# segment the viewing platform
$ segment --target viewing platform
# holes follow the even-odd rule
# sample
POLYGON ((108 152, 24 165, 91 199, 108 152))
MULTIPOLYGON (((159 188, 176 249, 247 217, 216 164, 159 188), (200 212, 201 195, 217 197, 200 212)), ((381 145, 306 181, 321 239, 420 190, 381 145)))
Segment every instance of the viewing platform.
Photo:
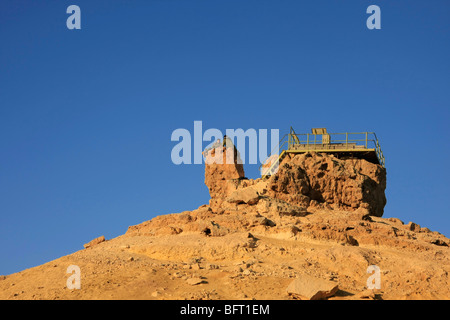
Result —
POLYGON ((364 159, 368 161, 385 167, 385 159, 383 154, 377 137, 374 132, 342 133, 328 133, 326 128, 313 128, 311 133, 296 134, 291 126, 290 133, 283 136, 278 146, 272 152, 266 162, 260 167, 263 178, 272 175, 276 170, 283 159, 288 154, 298 154, 312 151, 320 153, 330 153, 341 159, 364 159))

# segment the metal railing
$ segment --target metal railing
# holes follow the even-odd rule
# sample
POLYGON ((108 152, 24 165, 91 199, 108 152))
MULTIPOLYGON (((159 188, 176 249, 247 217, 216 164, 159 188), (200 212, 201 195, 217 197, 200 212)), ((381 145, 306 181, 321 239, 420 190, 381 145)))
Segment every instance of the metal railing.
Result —
POLYGON ((288 150, 294 150, 296 146, 301 146, 303 150, 308 151, 333 150, 329 147, 340 147, 344 151, 371 149, 375 150, 379 162, 384 168, 385 164, 385 160, 378 138, 374 132, 358 132, 354 133, 352 132, 338 133, 316 134, 311 133, 301 134, 296 134, 292 132, 288 134, 288 150), (324 143, 323 136, 328 136, 330 140, 324 143), (357 149, 359 148, 363 147, 363 149, 357 149))
MULTIPOLYGON (((342 133, 332 133, 318 134, 312 133, 300 134, 296 134, 291 126, 290 133, 283 136, 278 144, 271 152, 269 158, 275 154, 279 155, 279 162, 281 162, 283 156, 288 152, 303 151, 307 152, 308 151, 348 152, 357 151, 374 150, 381 166, 385 168, 385 158, 381 149, 378 138, 374 132, 362 132, 352 133, 348 132, 342 133), (287 148, 285 151, 283 148, 287 143, 287 148)), ((269 175, 273 168, 268 168, 265 175, 269 175)), ((263 163, 259 168, 262 169, 263 163)))

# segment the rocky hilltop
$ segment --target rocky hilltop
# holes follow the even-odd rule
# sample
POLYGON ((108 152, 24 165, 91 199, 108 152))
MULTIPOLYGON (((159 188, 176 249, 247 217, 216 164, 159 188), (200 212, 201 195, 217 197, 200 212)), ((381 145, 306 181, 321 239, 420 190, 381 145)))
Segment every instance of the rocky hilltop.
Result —
POLYGON ((195 210, 160 216, 129 228, 124 235, 108 240, 101 237, 86 244, 84 249, 37 267, 0 278, 0 299, 450 299, 449 275, 450 269, 449 238, 412 222, 405 223, 395 218, 382 218, 385 204, 386 172, 382 166, 358 159, 339 159, 331 155, 311 153, 286 157, 279 166, 278 172, 267 179, 247 179, 238 155, 231 148, 232 160, 220 165, 211 160, 229 155, 223 147, 206 153, 205 179, 211 198, 209 202, 195 210), (66 272, 68 265, 78 265, 81 271, 81 289, 68 289, 66 283, 69 276, 66 272), (379 288, 368 289, 368 282, 370 266, 379 268, 379 288))
POLYGON ((331 155, 314 153, 298 154, 294 156, 288 155, 279 165, 278 172, 267 180, 251 180, 244 178, 244 171, 241 163, 236 157, 236 163, 225 162, 225 155, 222 164, 216 164, 209 160, 213 151, 206 157, 205 182, 211 195, 210 208, 219 214, 227 210, 255 209, 261 213, 261 206, 253 207, 238 206, 238 204, 246 204, 253 205, 261 200, 268 207, 276 203, 292 210, 300 212, 315 208, 365 212, 373 216, 382 216, 384 207, 386 203, 385 191, 386 185, 386 170, 379 165, 360 159, 354 159, 340 160, 331 155), (246 201, 248 196, 250 201, 246 201))

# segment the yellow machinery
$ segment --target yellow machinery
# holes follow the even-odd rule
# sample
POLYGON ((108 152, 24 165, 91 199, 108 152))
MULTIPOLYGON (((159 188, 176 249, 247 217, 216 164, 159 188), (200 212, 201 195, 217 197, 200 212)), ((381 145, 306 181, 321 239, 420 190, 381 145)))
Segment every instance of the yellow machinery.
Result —
POLYGON ((268 158, 273 160, 260 166, 261 173, 263 178, 272 175, 277 169, 279 164, 288 153, 292 154, 305 153, 311 151, 322 153, 331 153, 340 158, 352 158, 363 159, 380 165, 385 168, 385 160, 375 132, 345 133, 328 133, 326 128, 313 128, 312 133, 300 134, 296 134, 291 126, 290 133, 284 136, 280 141, 279 146, 272 151, 272 155, 268 158), (277 153, 273 152, 278 149, 277 153))

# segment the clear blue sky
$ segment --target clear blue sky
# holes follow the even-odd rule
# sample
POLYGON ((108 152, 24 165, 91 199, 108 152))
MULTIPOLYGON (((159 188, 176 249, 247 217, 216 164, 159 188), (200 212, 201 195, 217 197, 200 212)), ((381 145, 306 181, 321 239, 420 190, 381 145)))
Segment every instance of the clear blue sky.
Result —
MULTIPOLYGON (((396 217, 450 235, 449 188, 450 25, 450 1, 370 0, 323 1, 273 0, 236 0, 48 1, 1 0, 0 5, 0 274, 8 274, 41 264, 83 248, 83 244, 100 235, 109 239, 125 233, 128 226, 140 223, 158 215, 195 209, 209 200, 203 165, 173 165, 169 154, 175 143, 170 141, 172 130, 179 128, 193 129, 193 120, 202 120, 204 128, 277 128, 286 134, 292 125, 298 132, 309 132, 311 127, 327 127, 330 132, 376 131, 387 160, 387 204, 384 217, 396 217), (366 8, 373 3, 381 7, 382 30, 368 30, 366 8), (68 30, 66 9, 71 3, 81 7, 81 30, 68 30)), ((255 165, 246 167, 248 177, 257 178, 255 165)))

